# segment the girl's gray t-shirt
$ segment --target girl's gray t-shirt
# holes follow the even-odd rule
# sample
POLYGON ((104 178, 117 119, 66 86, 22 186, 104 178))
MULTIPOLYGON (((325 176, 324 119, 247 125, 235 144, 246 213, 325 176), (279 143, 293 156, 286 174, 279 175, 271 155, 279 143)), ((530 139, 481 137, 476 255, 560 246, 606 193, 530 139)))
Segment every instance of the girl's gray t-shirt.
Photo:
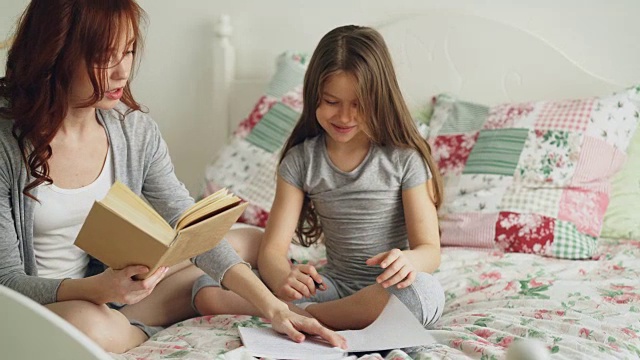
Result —
POLYGON ((279 167, 279 175, 288 183, 302 190, 312 201, 324 232, 328 263, 322 272, 337 282, 339 295, 345 296, 374 283, 376 278, 382 271, 379 266, 367 266, 365 262, 370 257, 395 248, 408 249, 408 239, 402 200, 402 191, 425 183, 431 176, 430 170, 418 151, 410 148, 383 147, 372 145, 365 158, 357 168, 349 172, 341 171, 330 161, 326 148, 323 134, 295 146, 288 151, 279 167))

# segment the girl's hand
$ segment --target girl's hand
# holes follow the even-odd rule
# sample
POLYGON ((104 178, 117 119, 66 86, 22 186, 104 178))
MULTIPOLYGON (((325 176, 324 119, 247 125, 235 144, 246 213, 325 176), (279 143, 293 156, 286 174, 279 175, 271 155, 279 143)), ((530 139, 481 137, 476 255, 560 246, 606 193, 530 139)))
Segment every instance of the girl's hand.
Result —
POLYGON ((376 278, 376 281, 385 288, 392 286, 397 284, 398 289, 404 288, 412 284, 415 280, 417 272, 415 268, 400 249, 392 249, 392 250, 378 254, 366 260, 366 264, 370 266, 378 265, 386 270, 376 278))
POLYGON ((146 273, 150 270, 145 266, 129 266, 120 270, 107 269, 102 273, 96 276, 99 280, 99 285, 104 291, 103 297, 105 302, 117 302, 127 304, 134 304, 140 301, 149 295, 158 283, 163 279, 169 268, 167 267, 160 267, 150 276, 143 280, 133 280, 134 275, 141 275, 146 273))
POLYGON ((286 335, 294 341, 301 342, 305 340, 305 336, 302 332, 312 335, 317 335, 331 344, 332 346, 341 348, 345 350, 347 349, 346 339, 340 335, 328 329, 322 325, 314 318, 304 316, 287 309, 277 312, 271 319, 272 328, 278 332, 286 335))
POLYGON ((316 294, 316 289, 322 290, 326 290, 326 285, 322 283, 322 278, 318 273, 314 266, 304 264, 300 265, 294 264, 287 278, 285 279, 283 284, 275 291, 275 295, 282 300, 287 301, 291 301, 300 299, 304 297, 309 297, 316 294))

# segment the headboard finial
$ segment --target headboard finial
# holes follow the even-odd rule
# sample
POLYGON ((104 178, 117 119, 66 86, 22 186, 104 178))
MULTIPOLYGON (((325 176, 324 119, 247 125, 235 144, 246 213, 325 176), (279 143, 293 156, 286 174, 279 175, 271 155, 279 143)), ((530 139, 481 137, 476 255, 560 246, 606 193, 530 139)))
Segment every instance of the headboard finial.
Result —
POLYGON ((230 16, 227 14, 223 14, 221 15, 220 15, 217 23, 215 27, 215 32, 217 36, 223 38, 227 38, 231 36, 232 34, 232 29, 230 16))

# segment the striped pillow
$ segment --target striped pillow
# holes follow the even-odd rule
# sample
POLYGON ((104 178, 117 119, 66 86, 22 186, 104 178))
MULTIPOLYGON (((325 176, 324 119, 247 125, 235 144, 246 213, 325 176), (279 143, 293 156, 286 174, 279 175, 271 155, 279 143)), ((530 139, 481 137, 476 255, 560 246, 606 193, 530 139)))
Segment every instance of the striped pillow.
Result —
POLYGON ((226 187, 250 204, 238 221, 262 227, 265 227, 275 194, 275 176, 279 152, 299 117, 302 110, 302 83, 308 60, 307 55, 294 52, 285 52, 278 57, 276 71, 268 85, 265 93, 256 103, 253 110, 238 126, 231 141, 214 159, 206 170, 204 196, 208 195, 223 187, 226 187))
POLYGON ((607 97, 584 99, 506 104, 490 107, 457 100, 447 95, 436 96, 427 136, 445 182, 445 202, 440 210, 441 240, 443 245, 497 247, 508 252, 525 252, 570 259, 590 259, 594 253, 609 199, 611 178, 625 161, 627 148, 639 122, 640 86, 607 97))

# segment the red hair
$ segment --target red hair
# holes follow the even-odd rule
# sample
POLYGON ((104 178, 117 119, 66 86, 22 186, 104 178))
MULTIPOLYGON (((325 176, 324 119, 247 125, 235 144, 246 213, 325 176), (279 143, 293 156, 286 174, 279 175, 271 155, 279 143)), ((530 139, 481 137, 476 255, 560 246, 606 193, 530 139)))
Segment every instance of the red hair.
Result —
MULTIPOLYGON (((133 41, 134 52, 142 47, 140 25, 145 18, 144 12, 134 0, 32 0, 19 20, 15 36, 8 53, 5 77, 0 78, 0 99, 6 102, 0 106, 0 116, 14 121, 13 134, 17 141, 29 174, 33 179, 23 190, 24 195, 34 198, 29 191, 45 182, 50 182, 48 160, 52 154, 50 143, 60 127, 68 111, 72 80, 77 68, 85 67, 94 90, 92 95, 83 106, 89 106, 102 99, 107 79, 107 69, 95 69, 93 64, 107 64, 123 35, 127 34, 127 42, 133 41)), ((121 101, 128 106, 129 111, 140 110, 140 106, 134 99, 127 81, 121 101)))

